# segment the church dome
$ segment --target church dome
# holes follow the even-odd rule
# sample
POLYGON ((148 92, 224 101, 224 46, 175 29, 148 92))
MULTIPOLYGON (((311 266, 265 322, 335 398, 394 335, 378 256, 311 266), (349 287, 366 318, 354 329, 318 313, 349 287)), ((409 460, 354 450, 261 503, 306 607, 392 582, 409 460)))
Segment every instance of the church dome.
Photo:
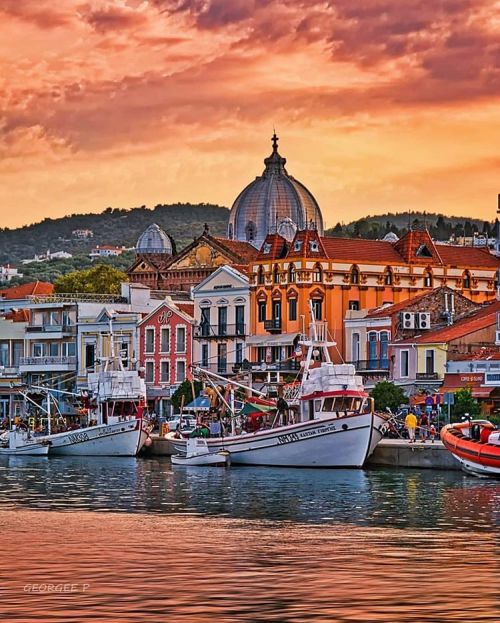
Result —
POLYGON ((273 148, 272 155, 264 160, 265 168, 263 174, 248 185, 237 197, 231 209, 228 228, 228 239, 248 241, 259 249, 268 233, 278 233, 289 240, 293 239, 296 231, 311 228, 317 229, 320 235, 324 233, 322 216, 318 203, 308 189, 296 179, 289 175, 285 168, 286 160, 278 152, 278 138, 275 133, 272 138, 273 148))
POLYGON ((175 255, 175 244, 172 238, 155 223, 149 226, 139 237, 136 246, 136 254, 154 254, 175 255))

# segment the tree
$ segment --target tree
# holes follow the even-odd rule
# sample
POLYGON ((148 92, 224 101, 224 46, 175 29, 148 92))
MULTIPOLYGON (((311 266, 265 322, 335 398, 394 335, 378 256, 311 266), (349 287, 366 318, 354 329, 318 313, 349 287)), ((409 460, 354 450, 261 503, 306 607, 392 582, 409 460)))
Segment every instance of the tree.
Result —
POLYGON ((389 381, 383 381, 376 384, 370 394, 375 401, 375 408, 380 411, 385 411, 388 406, 393 411, 397 410, 400 405, 405 403, 407 400, 406 396, 402 388, 389 381))
POLYGON ((195 396, 193 396, 191 380, 185 379, 179 386, 172 396, 171 401, 173 405, 176 410, 180 410, 182 402, 182 397, 184 397, 184 405, 188 404, 194 400, 194 398, 198 396, 202 388, 201 382, 197 381, 193 382, 194 386, 195 396))
POLYGON ((452 409, 453 419, 458 422, 466 413, 473 418, 479 416, 481 412, 480 406, 477 400, 473 398, 471 389, 467 387, 459 388, 455 393, 455 401, 452 409))
POLYGON ((88 269, 71 272, 56 279, 54 284, 55 288, 55 292, 70 293, 118 294, 120 293, 121 282, 128 280, 125 273, 107 264, 98 264, 88 269))

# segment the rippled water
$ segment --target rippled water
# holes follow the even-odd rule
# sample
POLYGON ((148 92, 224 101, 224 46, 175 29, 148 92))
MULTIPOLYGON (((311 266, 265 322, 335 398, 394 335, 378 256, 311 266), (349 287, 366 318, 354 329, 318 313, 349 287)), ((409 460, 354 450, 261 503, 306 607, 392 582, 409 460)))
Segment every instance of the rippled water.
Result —
POLYGON ((22 458, 4 456, 0 461, 0 621, 76 622, 97 621, 228 622, 344 622, 498 621, 500 482, 470 478, 460 472, 361 470, 292 470, 268 468, 172 468, 168 459, 22 458))

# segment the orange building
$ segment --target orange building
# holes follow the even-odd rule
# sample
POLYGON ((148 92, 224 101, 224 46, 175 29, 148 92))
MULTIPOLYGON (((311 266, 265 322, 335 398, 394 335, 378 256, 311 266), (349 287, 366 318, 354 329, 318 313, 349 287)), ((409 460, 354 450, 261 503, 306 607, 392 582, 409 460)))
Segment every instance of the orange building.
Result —
POLYGON ((380 241, 321 237, 315 229, 297 231, 291 243, 278 234, 268 234, 255 261, 250 264, 251 309, 249 346, 251 362, 268 364, 270 369, 293 370, 297 368, 294 358, 299 335, 307 331, 309 323, 309 301, 312 301, 316 317, 327 321, 331 335, 336 340, 338 352, 331 354, 337 362, 344 357, 343 321, 348 310, 371 308, 400 302, 441 286, 448 286, 478 303, 494 299, 496 295, 496 277, 500 264, 500 260, 486 249, 435 244, 426 230, 410 231, 400 239, 380 241))

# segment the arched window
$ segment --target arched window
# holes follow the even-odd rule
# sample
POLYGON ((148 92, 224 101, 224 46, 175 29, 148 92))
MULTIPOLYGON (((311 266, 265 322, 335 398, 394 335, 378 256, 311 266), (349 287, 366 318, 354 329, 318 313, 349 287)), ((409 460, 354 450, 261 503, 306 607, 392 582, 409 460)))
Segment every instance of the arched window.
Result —
POLYGON ((296 282, 296 270, 294 264, 290 264, 288 271, 288 279, 289 283, 293 283, 296 282))
POLYGON ((377 332, 372 331, 367 334, 368 340, 368 369, 372 370, 377 368, 378 364, 378 337, 377 332))
POLYGON ((385 272, 384 279, 384 284, 389 286, 393 284, 393 273, 391 268, 389 267, 387 267, 385 272))
POLYGON ((380 331, 380 367, 383 369, 388 369, 389 367, 388 351, 389 339, 389 335, 390 335, 388 331, 380 331))
POLYGON ((265 276, 264 267, 261 265, 260 265, 258 270, 257 277, 257 282, 259 285, 263 285, 265 282, 265 276))
POLYGON ((433 286, 433 275, 431 270, 427 269, 424 274, 424 287, 428 287, 432 288, 433 286))
POLYGON ((359 284, 360 279, 360 275, 359 270, 356 266, 351 267, 350 276, 350 283, 353 284, 359 284))
POLYGON ((471 287, 471 276, 469 271, 467 270, 466 270, 463 275, 463 280, 462 285, 464 289, 470 289, 471 287))
POLYGON ((228 238, 232 240, 233 238, 233 225, 231 222, 228 227, 228 238))
POLYGON ((251 221, 249 221, 246 226, 245 230, 246 234, 246 239, 248 242, 252 242, 255 240, 256 234, 256 224, 251 221))
POLYGON ((275 264, 273 268, 273 282, 274 284, 278 284, 280 280, 280 277, 279 268, 277 264, 275 264))
POLYGON ((313 282, 320 283, 322 282, 322 269, 320 264, 316 264, 316 265, 313 271, 313 282))

